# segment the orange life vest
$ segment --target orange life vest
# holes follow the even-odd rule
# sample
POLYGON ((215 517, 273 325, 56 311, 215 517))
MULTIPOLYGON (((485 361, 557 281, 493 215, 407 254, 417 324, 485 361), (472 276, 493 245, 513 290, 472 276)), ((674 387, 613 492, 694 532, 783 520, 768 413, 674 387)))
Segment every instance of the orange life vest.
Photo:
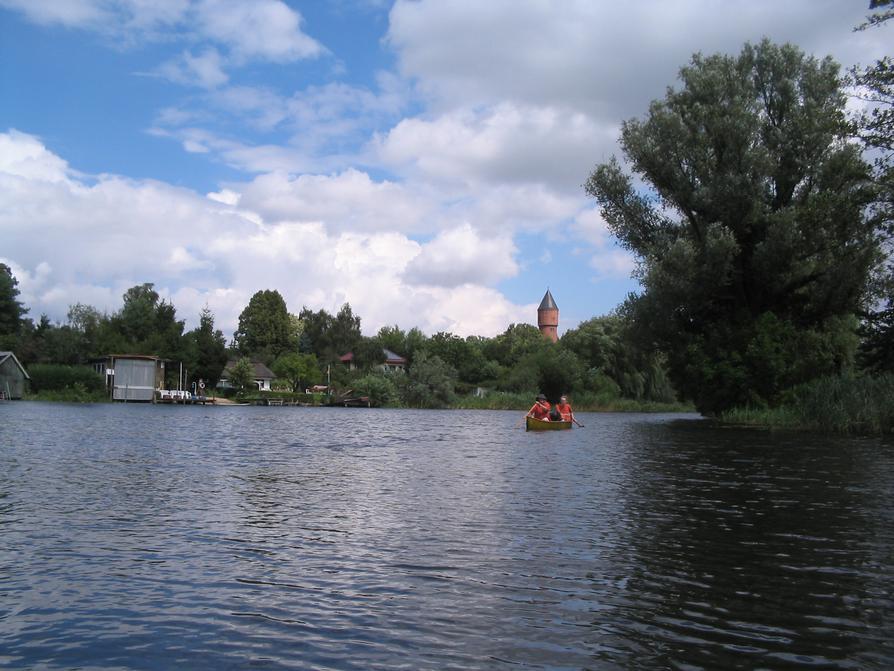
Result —
POLYGON ((561 415, 563 421, 572 421, 572 416, 573 412, 570 404, 564 403, 560 403, 556 405, 556 409, 558 410, 561 415))
POLYGON ((537 419, 545 420, 549 420, 549 414, 550 404, 546 401, 538 401, 532 408, 529 414, 537 419))

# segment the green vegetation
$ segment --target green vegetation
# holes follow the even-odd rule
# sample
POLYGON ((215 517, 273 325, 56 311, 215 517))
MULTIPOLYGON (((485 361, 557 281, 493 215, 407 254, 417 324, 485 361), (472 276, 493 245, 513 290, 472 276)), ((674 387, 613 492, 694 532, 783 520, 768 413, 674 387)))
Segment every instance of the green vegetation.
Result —
POLYGON ((237 390, 243 391, 247 388, 253 388, 254 372, 254 368, 250 360, 246 357, 239 358, 229 372, 229 383, 237 390))
POLYGON ((16 335, 20 330, 24 322, 24 318, 28 311, 18 299, 20 293, 17 287, 18 282, 7 265, 0 263, 0 350, 11 350, 17 342, 16 335))
MULTIPOLYGON (((701 412, 731 422, 852 433, 887 433, 894 430, 894 239, 894 64, 889 56, 850 74, 850 89, 833 60, 809 57, 794 45, 746 44, 738 56, 696 54, 680 72, 680 85, 652 104, 643 118, 623 122, 620 143, 629 173, 616 158, 596 167, 585 184, 617 239, 637 257, 641 292, 631 295, 615 312, 583 321, 553 345, 531 324, 513 324, 492 339, 385 326, 373 337, 362 336, 360 319, 346 302, 335 315, 303 307, 296 317, 276 290, 257 291, 243 311, 229 350, 208 309, 202 311, 199 327, 187 334, 173 307, 148 282, 126 291, 121 311, 108 316, 80 303, 71 307, 66 325, 28 319, 10 269, 0 263, 0 348, 12 349, 33 374, 37 394, 93 393, 87 381, 45 383, 38 364, 82 364, 110 353, 153 354, 184 363, 192 380, 217 381, 227 359, 240 359, 231 378, 239 390, 253 387, 250 361, 264 361, 279 376, 275 387, 294 400, 301 390, 326 379, 337 392, 368 397, 374 406, 528 409, 537 391, 553 399, 568 392, 577 410, 688 410, 690 401, 701 412), (385 347, 407 358, 406 372, 383 371, 385 347), (849 91, 869 102, 849 117, 844 104, 849 91), (338 358, 352 351, 350 367, 338 358)), ((894 16, 890 1, 874 0, 875 13, 860 30, 870 30, 894 16)))
POLYGON ((103 377, 87 366, 78 366, 43 364, 37 364, 29 367, 30 383, 30 392, 26 397, 32 400, 43 400, 77 402, 100 402, 109 400, 103 377))
MULTIPOLYGON (((576 412, 646 412, 651 413, 674 412, 694 412, 694 407, 689 404, 677 402, 644 401, 621 397, 617 395, 583 392, 573 395, 573 407, 576 412)), ((481 396, 465 396, 457 398, 451 408, 462 409, 512 410, 524 413, 533 405, 533 396, 529 393, 494 392, 481 396)))
POLYGON ((287 382, 291 392, 300 392, 302 388, 307 388, 318 383, 321 377, 316 357, 312 354, 300 354, 296 352, 289 352, 279 356, 270 369, 277 375, 279 379, 287 382))
POLYGON ((597 167, 585 187, 600 203, 604 217, 619 240, 640 259, 643 291, 625 303, 637 337, 665 354, 672 384, 704 413, 715 413, 746 404, 778 405, 784 391, 821 375, 841 374, 852 366, 856 348, 856 317, 867 294, 868 281, 881 256, 882 229, 866 212, 876 196, 871 170, 849 138, 851 130, 845 115, 845 96, 837 65, 831 59, 815 60, 791 45, 776 46, 767 41, 745 47, 738 57, 697 55, 680 72, 681 88, 652 103, 646 119, 625 121, 620 142, 634 173, 651 187, 651 193, 640 193, 616 160, 597 167))
POLYGON ((234 336, 234 349, 244 356, 252 356, 268 365, 281 353, 298 349, 299 336, 293 326, 294 323, 287 310, 285 301, 279 292, 274 290, 257 291, 252 297, 248 305, 239 316, 239 324, 234 336))
POLYGON ((726 422, 771 428, 800 429, 832 433, 880 435, 894 433, 894 373, 875 376, 850 377, 844 376, 821 378, 805 384, 791 391, 787 402, 775 408, 736 408, 721 414, 720 419, 726 422))

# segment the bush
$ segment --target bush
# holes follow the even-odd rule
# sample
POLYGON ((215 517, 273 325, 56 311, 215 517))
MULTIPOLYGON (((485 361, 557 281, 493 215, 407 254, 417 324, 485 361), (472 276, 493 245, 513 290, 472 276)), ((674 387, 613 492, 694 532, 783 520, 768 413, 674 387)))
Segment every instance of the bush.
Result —
POLYGON ((388 377, 382 374, 369 374, 354 381, 354 392, 360 395, 368 395, 371 407, 393 406, 398 404, 399 400, 399 396, 397 387, 394 382, 388 377))
POLYGON ((28 373, 31 379, 30 387, 33 394, 40 394, 46 392, 57 392, 76 389, 92 395, 93 393, 105 394, 105 381, 102 375, 85 366, 75 366, 51 364, 34 364, 28 368, 28 373))
POLYGON ((422 408, 429 408, 448 407, 455 398, 454 388, 457 377, 456 371, 437 356, 430 356, 423 352, 419 352, 416 356, 405 379, 401 381, 401 393, 403 402, 409 407, 422 408))

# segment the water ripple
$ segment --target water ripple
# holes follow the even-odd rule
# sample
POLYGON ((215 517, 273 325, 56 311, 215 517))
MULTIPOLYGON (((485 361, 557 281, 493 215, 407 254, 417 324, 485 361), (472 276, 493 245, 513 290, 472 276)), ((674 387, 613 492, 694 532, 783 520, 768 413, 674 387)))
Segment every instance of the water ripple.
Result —
POLYGON ((76 406, 12 403, 0 406, 0 666, 16 669, 248 669, 541 669, 894 668, 894 596, 894 451, 890 442, 809 438, 730 430, 672 416, 594 415, 582 419, 588 428, 546 436, 517 430, 517 413, 285 408, 180 408, 127 405, 76 406))

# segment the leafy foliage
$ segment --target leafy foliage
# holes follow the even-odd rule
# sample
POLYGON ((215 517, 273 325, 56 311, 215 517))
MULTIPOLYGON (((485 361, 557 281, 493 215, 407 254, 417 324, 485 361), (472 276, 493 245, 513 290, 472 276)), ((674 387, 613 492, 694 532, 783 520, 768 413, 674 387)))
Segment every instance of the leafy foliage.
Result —
POLYGON ((227 362, 228 357, 225 337, 220 329, 215 329, 214 316, 210 309, 205 307, 200 314, 200 323, 198 327, 186 334, 187 347, 189 354, 189 369, 192 373, 194 379, 203 381, 208 388, 216 385, 227 362))
POLYGON ((28 311, 18 299, 19 291, 17 287, 18 282, 7 265, 0 263, 0 349, 12 349, 21 328, 25 315, 28 311))
POLYGON ((304 387, 309 387, 320 382, 321 376, 317 360, 315 355, 290 352, 282 355, 272 364, 272 371, 280 378, 289 382, 292 392, 299 392, 304 387))
POLYGON ((646 118, 623 123, 621 144, 633 170, 654 190, 652 195, 640 193, 615 159, 594 169, 585 187, 599 202, 606 220, 619 241, 639 257, 643 293, 629 299, 627 306, 641 342, 650 342, 665 353, 675 387, 703 411, 712 412, 748 402, 774 403, 784 387, 843 370, 852 359, 855 340, 842 332, 865 298, 868 276, 879 260, 878 226, 864 213, 874 197, 870 168, 849 143, 841 80, 834 61, 809 58, 792 45, 776 46, 765 40, 757 46, 746 45, 739 57, 697 55, 681 71, 682 89, 669 90, 664 100, 653 102, 646 118), (798 355, 796 332, 824 349, 814 367, 796 365, 790 358, 798 355), (770 348, 776 368, 758 389, 758 364, 765 370, 771 365, 756 354, 770 348))
POLYGON ((410 407, 425 408, 443 407, 449 405, 454 397, 454 388, 457 377, 456 371, 439 357, 435 355, 431 356, 424 352, 418 352, 406 378, 402 394, 405 404, 410 407))
POLYGON ((397 404, 399 400, 399 392, 392 375, 386 375, 379 373, 372 373, 359 378, 354 381, 353 386, 355 393, 368 396, 371 407, 379 407, 392 406, 397 404))
POLYGON ((254 369, 250 360, 246 357, 241 357, 227 372, 230 384, 237 389, 242 390, 252 387, 254 379, 254 369))
POLYGON ((352 350, 361 339, 361 322, 359 316, 355 316, 349 304, 345 303, 334 317, 324 309, 314 312, 306 308, 302 308, 299 317, 303 327, 306 345, 317 357, 319 361, 328 363, 337 362, 339 357, 352 350))
MULTIPOLYGON (((863 341, 860 360, 871 371, 883 371, 894 372, 894 273, 894 263, 891 256, 894 231, 894 58, 887 56, 862 69, 856 67, 851 71, 857 96, 867 105, 857 119, 858 134, 866 146, 875 155, 874 172, 879 195, 872 212, 886 236, 887 259, 876 278, 876 303, 867 311, 862 329, 863 341)), ((869 8, 876 10, 858 30, 881 25, 894 17, 894 7, 891 0, 873 0, 869 8)))
POLYGON ((88 392, 103 392, 105 388, 105 382, 102 376, 87 366, 73 366, 53 364, 34 364, 28 367, 28 373, 30 377, 30 388, 33 393, 40 393, 50 391, 60 391, 73 388, 77 385, 88 392))
POLYGON ((250 300, 248 305, 239 316, 239 324, 234 336, 235 347, 240 354, 261 360, 268 364, 281 354, 288 351, 298 351, 298 336, 295 325, 287 310, 285 301, 277 290, 263 290, 255 293, 250 300))
POLYGON ((663 357, 654 351, 639 346, 629 328, 629 323, 620 314, 592 318, 567 331, 561 338, 561 346, 573 352, 582 360, 589 370, 583 384, 595 391, 607 391, 605 377, 618 388, 618 394, 632 399, 668 402, 675 400, 675 394, 668 380, 663 357))
POLYGON ((369 371, 382 365, 386 359, 382 343, 376 338, 369 338, 361 336, 352 349, 354 365, 362 371, 369 371))

